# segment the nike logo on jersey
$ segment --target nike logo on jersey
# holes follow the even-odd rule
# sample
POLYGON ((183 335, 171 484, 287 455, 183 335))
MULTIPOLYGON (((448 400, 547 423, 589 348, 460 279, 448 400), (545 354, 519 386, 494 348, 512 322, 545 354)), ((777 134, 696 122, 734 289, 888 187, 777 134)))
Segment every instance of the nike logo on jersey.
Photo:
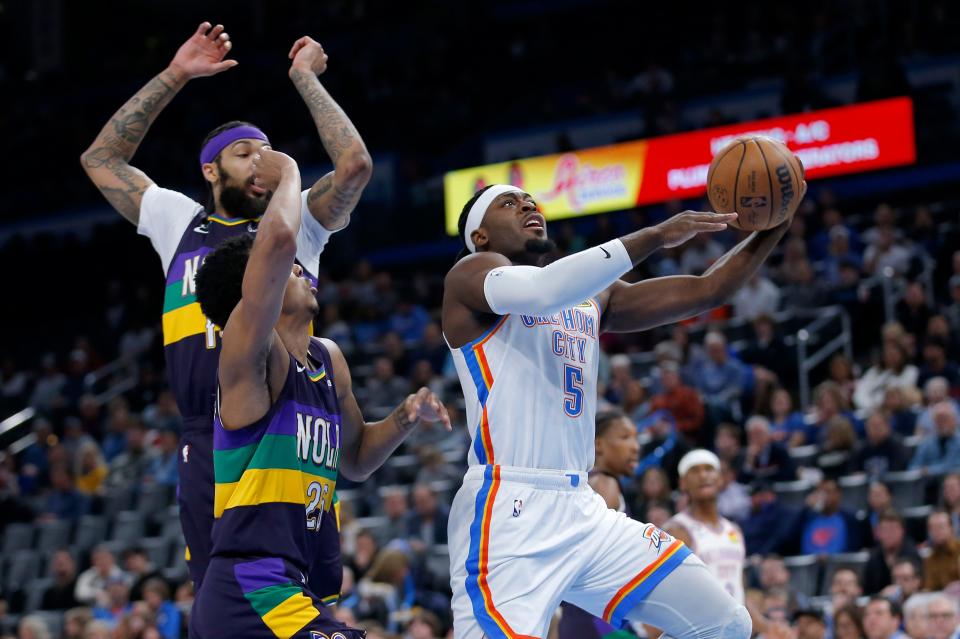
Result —
POLYGON ((196 232, 202 234, 209 234, 209 223, 204 223, 192 229, 196 232))
POLYGON ((306 368, 305 366, 301 366, 298 362, 298 364, 296 364, 298 374, 299 373, 305 372, 306 368))
POLYGON ((258 229, 258 225, 254 222, 249 222, 247 226, 247 231, 251 233, 256 233, 258 229))
POLYGON ((601 251, 605 254, 605 259, 611 259, 612 256, 611 255, 605 248, 601 247, 599 247, 601 251))

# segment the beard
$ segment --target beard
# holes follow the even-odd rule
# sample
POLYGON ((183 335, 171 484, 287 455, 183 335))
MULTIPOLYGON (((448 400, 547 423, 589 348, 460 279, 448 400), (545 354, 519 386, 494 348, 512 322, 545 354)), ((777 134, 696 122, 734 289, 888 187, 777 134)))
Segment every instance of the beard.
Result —
POLYGON ((231 185, 225 185, 222 189, 220 195, 220 203, 223 209, 231 215, 248 219, 254 219, 260 217, 264 214, 273 192, 268 192, 263 198, 250 197, 245 191, 246 185, 242 187, 231 185))
POLYGON ((556 247, 556 243, 550 239, 537 239, 533 238, 526 241, 524 248, 527 253, 543 255, 552 252, 556 247))

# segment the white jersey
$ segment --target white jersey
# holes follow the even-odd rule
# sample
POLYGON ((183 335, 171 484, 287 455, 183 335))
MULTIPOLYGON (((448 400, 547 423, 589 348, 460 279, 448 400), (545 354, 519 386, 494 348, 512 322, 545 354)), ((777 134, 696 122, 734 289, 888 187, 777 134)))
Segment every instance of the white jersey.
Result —
POLYGON ((485 334, 458 349, 451 349, 465 399, 468 424, 473 442, 468 455, 468 465, 499 465, 539 469, 587 471, 593 466, 597 376, 598 372, 600 311, 597 302, 592 299, 552 316, 505 315, 485 334))
POLYGON ((721 517, 719 525, 715 528, 691 516, 687 511, 676 514, 667 525, 676 524, 686 529, 689 533, 692 541, 691 550, 700 558, 723 585, 726 590, 740 603, 744 603, 743 573, 746 554, 744 540, 739 528, 728 519, 721 517))

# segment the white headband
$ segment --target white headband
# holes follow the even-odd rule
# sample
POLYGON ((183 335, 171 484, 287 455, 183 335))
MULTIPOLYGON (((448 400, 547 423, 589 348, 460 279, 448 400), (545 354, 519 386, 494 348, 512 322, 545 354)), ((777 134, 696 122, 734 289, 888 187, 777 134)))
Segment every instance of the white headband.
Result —
POLYGON ((514 191, 523 192, 519 187, 508 185, 493 185, 483 192, 470 209, 467 218, 464 231, 464 240, 468 250, 472 253, 476 253, 476 248, 471 237, 473 231, 477 229, 481 225, 486 212, 493 200, 502 194, 514 191))
POLYGON ((705 449, 696 449, 686 454, 680 461, 678 467, 679 476, 682 477, 693 467, 701 465, 707 465, 711 466, 716 470, 720 471, 720 461, 717 455, 710 451, 705 449))

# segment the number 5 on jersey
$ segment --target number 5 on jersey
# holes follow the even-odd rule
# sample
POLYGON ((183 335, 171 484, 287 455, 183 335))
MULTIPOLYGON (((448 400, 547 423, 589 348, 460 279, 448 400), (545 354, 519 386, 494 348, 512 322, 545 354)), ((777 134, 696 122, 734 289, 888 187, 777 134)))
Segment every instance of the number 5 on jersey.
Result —
POLYGON ((564 412, 571 417, 580 417, 583 407, 583 372, 580 367, 568 364, 564 365, 564 391, 565 395, 564 404, 564 412))

